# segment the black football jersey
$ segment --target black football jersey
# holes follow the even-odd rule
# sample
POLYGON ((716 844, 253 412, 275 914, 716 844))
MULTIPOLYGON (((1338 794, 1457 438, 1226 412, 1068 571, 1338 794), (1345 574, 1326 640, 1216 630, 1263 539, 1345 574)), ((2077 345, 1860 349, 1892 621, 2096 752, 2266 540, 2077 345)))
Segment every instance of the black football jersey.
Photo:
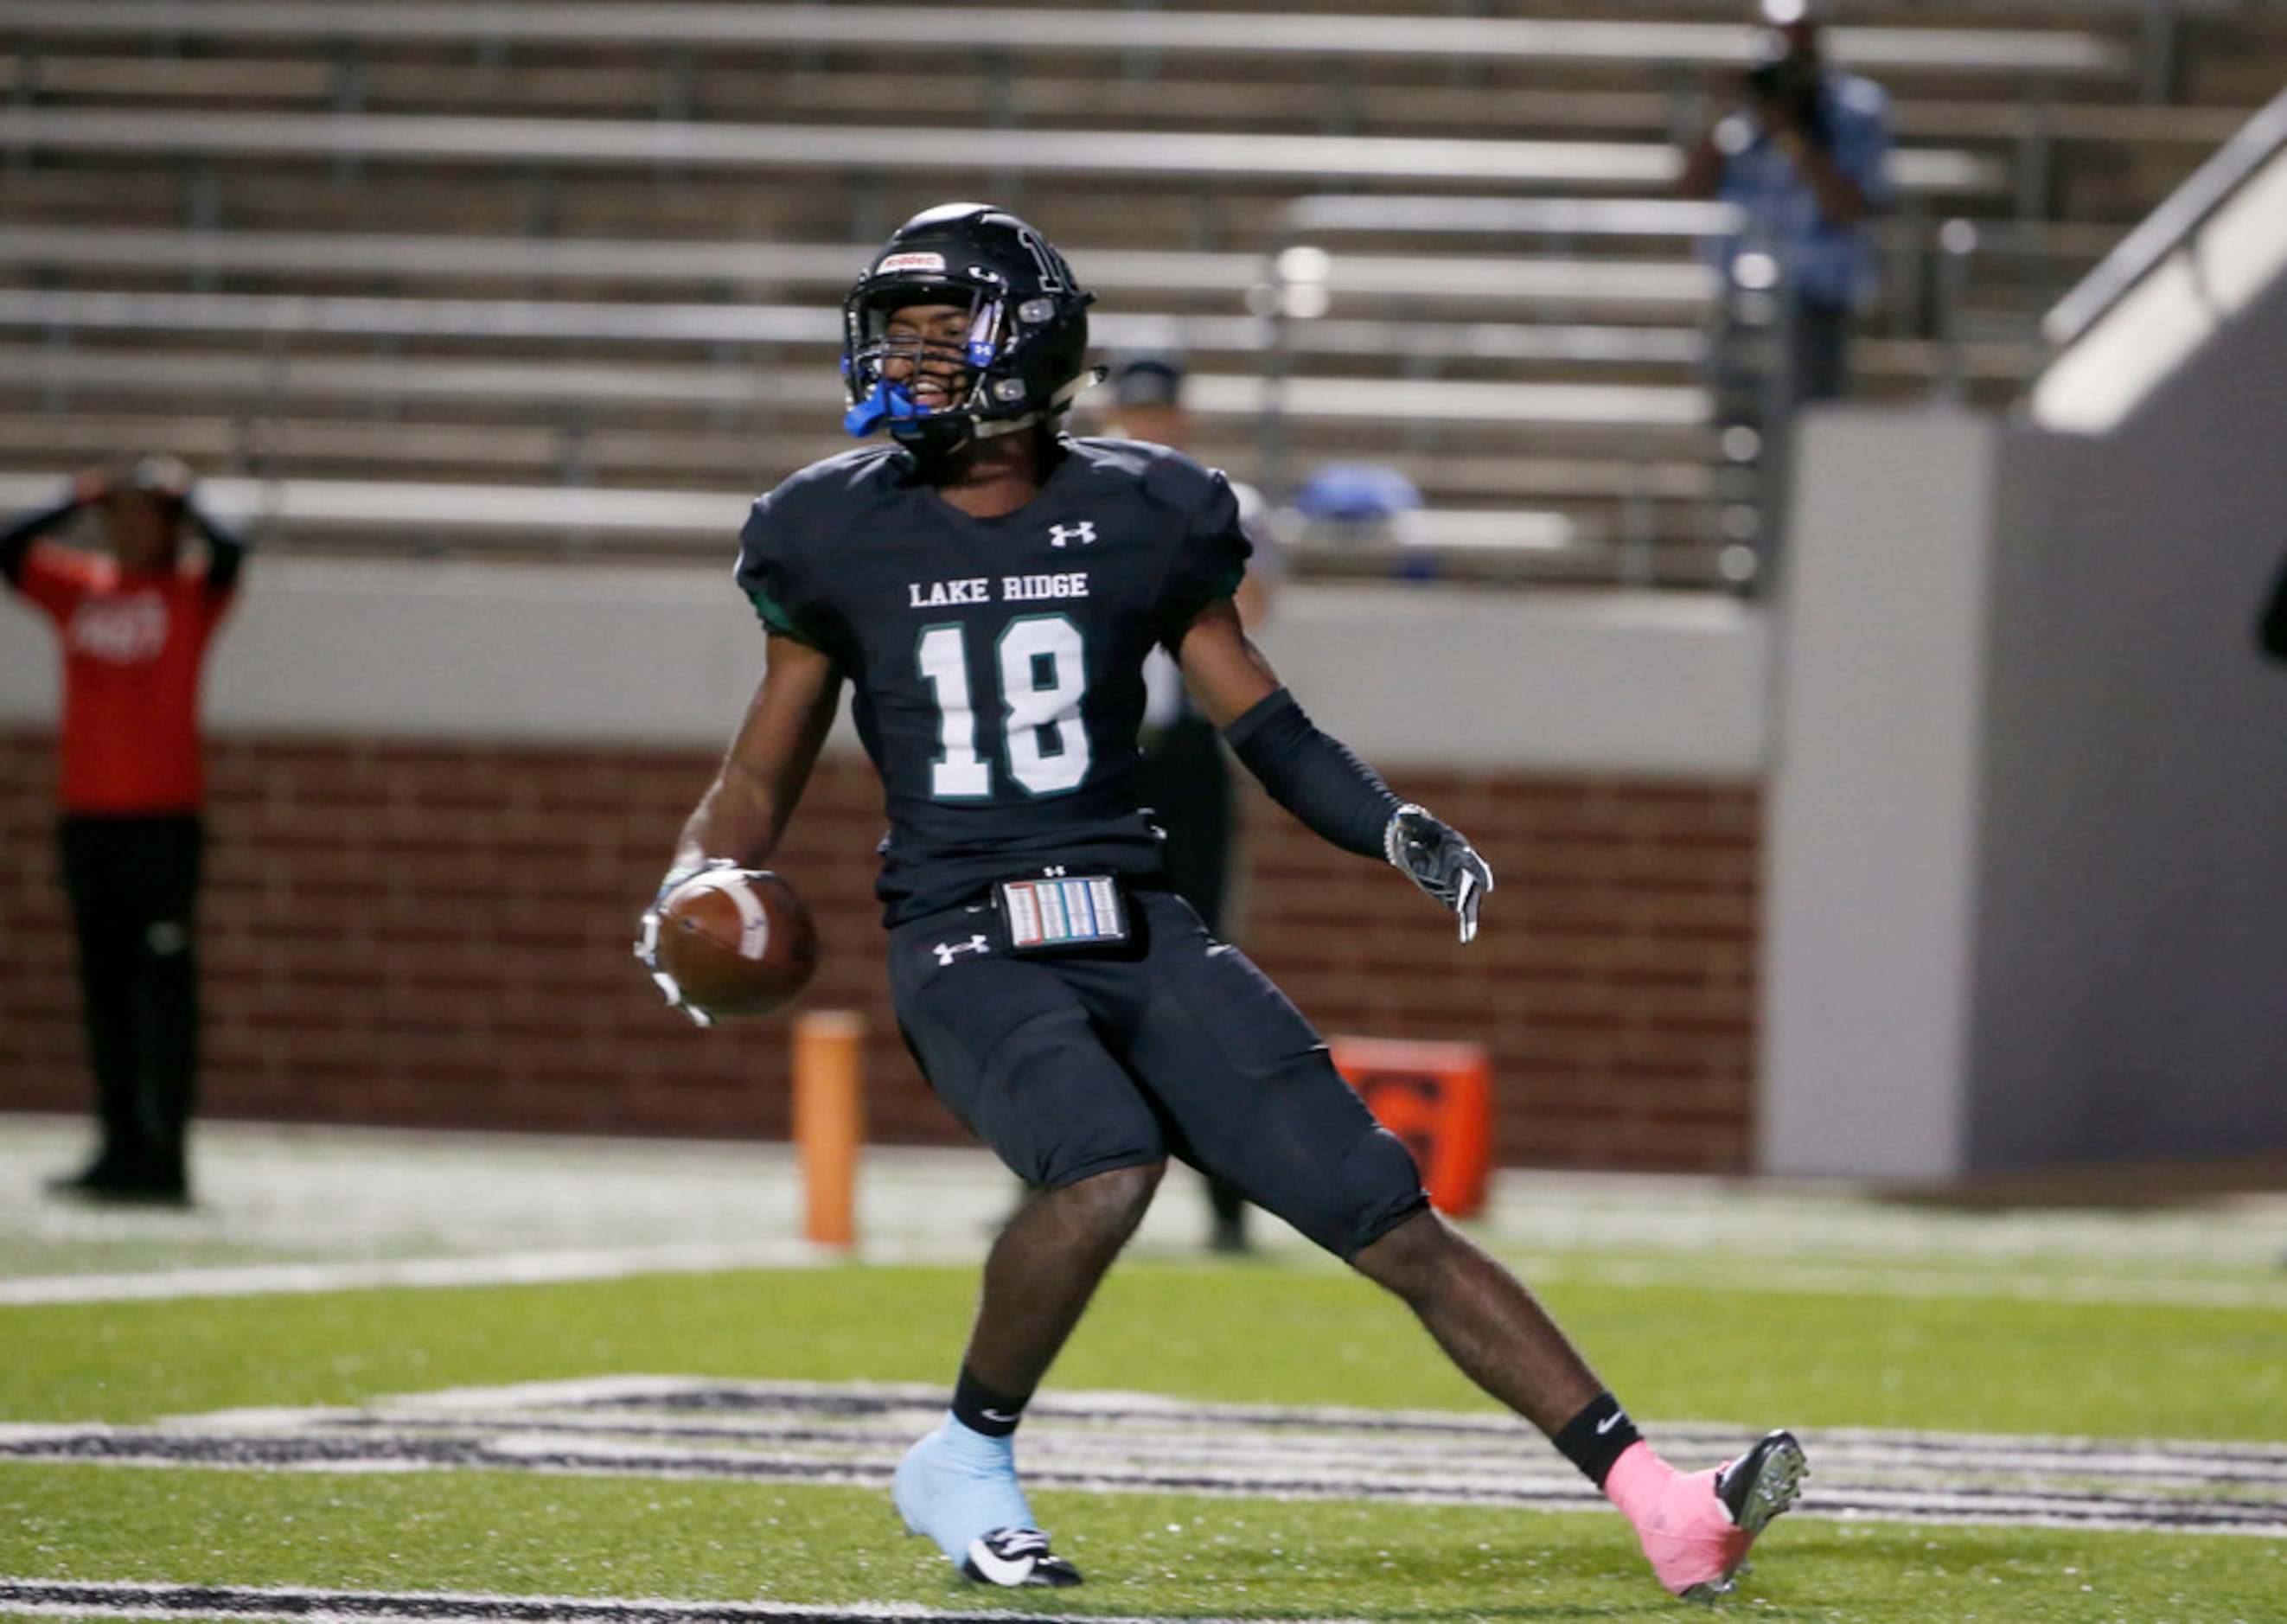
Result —
POLYGON ((1136 737, 1144 706, 1144 661, 1153 646, 1176 638, 1204 607, 1236 590, 1250 549, 1225 479, 1168 449, 1139 442, 1066 438, 1041 493, 1014 513, 981 519, 961 512, 917 476, 910 459, 894 447, 863 448, 811 465, 757 501, 742 533, 738 579, 767 626, 829 654, 854 685, 853 720, 882 781, 890 826, 877 890, 891 924, 980 898, 993 881, 1036 874, 1047 865, 1157 882, 1163 871, 1159 838, 1136 802, 1136 737))

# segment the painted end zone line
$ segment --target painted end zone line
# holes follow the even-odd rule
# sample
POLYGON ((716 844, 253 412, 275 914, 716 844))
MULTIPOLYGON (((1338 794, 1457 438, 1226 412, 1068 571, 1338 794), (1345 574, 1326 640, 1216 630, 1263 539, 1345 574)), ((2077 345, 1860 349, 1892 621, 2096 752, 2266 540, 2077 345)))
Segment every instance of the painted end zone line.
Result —
MULTIPOLYGON (((469 1470, 887 1487, 906 1446, 942 1415, 943 1390, 930 1386, 731 1382, 633 1374, 401 1397, 368 1408, 226 1412, 127 1428, 96 1423, 0 1423, 0 1460, 248 1471, 469 1470)), ((1374 1499, 1424 1504, 1571 1509, 1595 1503, 1595 1493, 1562 1459, 1504 1415, 1191 1404, 1150 1395, 1078 1392, 1042 1395, 1032 1411, 1028 1476, 1033 1484, 1096 1493, 1164 1493, 1277 1501, 1374 1499)), ((2287 1446, 1802 1430, 1815 1478, 1798 1517, 2279 1536, 2287 1531, 2287 1446)), ((1681 1458, 1718 1459, 1743 1436, 1733 1425, 1668 1422, 1660 1434, 1681 1458)))
POLYGON ((537 1284, 663 1273, 707 1272, 743 1269, 804 1267, 846 1260, 843 1250, 791 1240, 733 1246, 671 1245, 645 1248, 553 1251, 362 1263, 277 1264, 190 1268, 139 1274, 55 1276, 0 1280, 0 1306, 263 1295, 299 1295, 356 1289, 537 1284))
MULTIPOLYGON (((697 1244, 553 1250, 370 1262, 281 1264, 188 1267, 141 1273, 40 1276, 0 1279, 0 1308, 47 1304, 318 1293, 361 1289, 540 1284, 658 1274, 817 1266, 851 1261, 849 1250, 792 1239, 762 1243, 697 1244)), ((1860 1295, 1915 1300, 1997 1299, 2084 1303, 2129 1303, 2267 1312, 2287 1311, 2287 1287, 2270 1280, 2205 1279, 2141 1275, 2039 1277, 2012 1272, 1779 1263, 1758 1269, 1748 1287, 1754 1291, 1799 1295, 1860 1295)), ((1658 1262, 1548 1256, 1511 1258, 1538 1284, 1586 1279, 1605 1287, 1665 1288, 1696 1280, 1694 1261, 1682 1254, 1658 1262)), ((859 1248, 861 1261, 973 1261, 973 1245, 896 1244, 859 1248)))

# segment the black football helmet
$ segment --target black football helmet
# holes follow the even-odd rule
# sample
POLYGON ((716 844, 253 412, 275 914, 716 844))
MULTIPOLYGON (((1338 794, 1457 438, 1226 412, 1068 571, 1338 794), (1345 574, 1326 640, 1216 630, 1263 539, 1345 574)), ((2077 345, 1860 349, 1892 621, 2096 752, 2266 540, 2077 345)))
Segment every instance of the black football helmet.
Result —
POLYGON ((849 402, 844 428, 861 439, 886 423, 895 436, 915 448, 938 452, 1057 418, 1081 388, 1102 375, 1085 362, 1090 293, 1080 288, 1057 249, 1024 220, 988 204, 954 202, 923 211, 895 232, 860 275, 844 301, 842 365, 849 402), (887 338, 888 318, 900 308, 920 304, 964 306, 970 313, 961 362, 969 376, 966 392, 952 407, 934 408, 916 402, 903 384, 884 378, 884 360, 918 361, 920 345, 887 338))

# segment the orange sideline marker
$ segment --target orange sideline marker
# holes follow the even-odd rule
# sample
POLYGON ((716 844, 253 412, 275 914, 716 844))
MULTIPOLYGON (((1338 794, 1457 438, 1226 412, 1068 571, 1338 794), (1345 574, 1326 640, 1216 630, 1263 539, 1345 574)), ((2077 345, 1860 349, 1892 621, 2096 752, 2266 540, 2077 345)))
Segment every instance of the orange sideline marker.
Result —
POLYGON ((855 1192, 858 1165, 864 1136, 861 1052, 866 1024, 857 1012, 846 1010, 816 1010, 797 1016, 793 1034, 793 1128, 805 1195, 804 1239, 819 1245, 850 1248, 856 1242, 855 1192))
POLYGON ((1476 1043, 1335 1036, 1328 1042, 1332 1059, 1383 1126, 1406 1143, 1420 1165, 1433 1206, 1453 1216, 1469 1216, 1483 1208, 1492 1162, 1491 1061, 1484 1046, 1476 1043))

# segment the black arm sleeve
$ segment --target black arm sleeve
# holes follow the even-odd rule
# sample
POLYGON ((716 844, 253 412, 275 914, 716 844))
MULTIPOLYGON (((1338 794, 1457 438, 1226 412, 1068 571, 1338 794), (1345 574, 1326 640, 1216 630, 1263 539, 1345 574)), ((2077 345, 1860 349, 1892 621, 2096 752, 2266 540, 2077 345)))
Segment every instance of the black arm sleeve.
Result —
POLYGON ((1224 731, 1235 755, 1280 804, 1329 843, 1361 855, 1387 859, 1384 838, 1390 820, 1403 804, 1377 774, 1347 748, 1314 726, 1288 690, 1282 687, 1248 709, 1224 731))
POLYGON ((76 497, 67 499, 59 504, 25 515, 0 532, 0 575, 12 584, 20 580, 24 561, 33 542, 43 534, 59 527, 69 519, 79 505, 76 497))
POLYGON ((186 499, 185 512, 200 531, 208 544, 210 557, 206 580, 209 590, 220 592, 234 588, 249 545, 240 532, 218 521, 194 501, 186 499))

